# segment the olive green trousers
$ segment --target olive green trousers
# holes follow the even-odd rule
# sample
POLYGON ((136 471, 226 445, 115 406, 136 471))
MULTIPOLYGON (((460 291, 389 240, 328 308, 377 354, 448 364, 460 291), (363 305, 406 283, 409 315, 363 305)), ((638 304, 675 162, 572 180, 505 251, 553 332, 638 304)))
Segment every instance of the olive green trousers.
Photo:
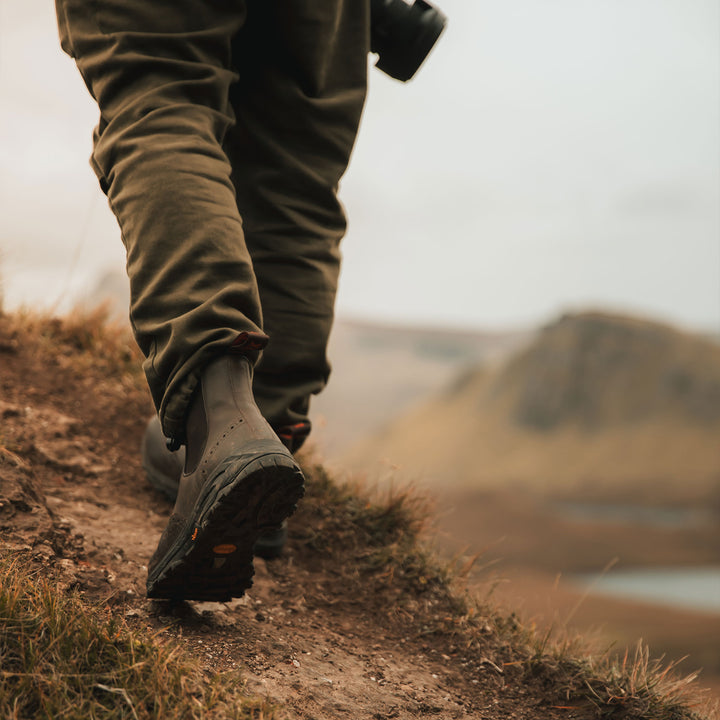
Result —
POLYGON ((138 343, 146 358, 144 369, 166 435, 183 441, 186 408, 204 366, 244 332, 267 334, 271 339, 255 371, 254 394, 262 412, 274 427, 306 421, 310 395, 320 391, 328 379, 327 340, 331 327, 340 260, 339 245, 347 223, 336 193, 353 147, 365 99, 369 34, 369 0, 56 0, 61 45, 74 59, 100 111, 91 162, 121 228, 131 289, 130 319, 138 343))

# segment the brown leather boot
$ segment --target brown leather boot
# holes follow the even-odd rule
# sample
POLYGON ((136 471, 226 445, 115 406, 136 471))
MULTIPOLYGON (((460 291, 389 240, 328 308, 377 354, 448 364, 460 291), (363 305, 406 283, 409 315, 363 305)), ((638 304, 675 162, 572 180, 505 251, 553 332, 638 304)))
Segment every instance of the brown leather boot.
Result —
POLYGON ((186 427, 187 443, 185 465, 172 515, 149 564, 147 586, 148 597, 222 601, 241 596, 252 585, 254 545, 262 531, 279 527, 294 510, 304 491, 304 478, 292 456, 261 415, 252 396, 252 371, 248 359, 241 355, 227 354, 212 362, 206 368, 190 405, 186 427))
MULTIPOLYGON (((155 414, 147 423, 141 446, 142 464, 149 484, 174 503, 177 497, 181 478, 183 474, 185 463, 185 447, 180 447, 175 453, 169 449, 161 427, 159 417, 155 414)), ((287 540, 287 522, 283 522, 280 527, 264 530, 258 538, 254 547, 254 555, 266 559, 275 559, 281 556, 287 540)), ((278 435, 282 443, 292 451, 283 435, 278 435)))

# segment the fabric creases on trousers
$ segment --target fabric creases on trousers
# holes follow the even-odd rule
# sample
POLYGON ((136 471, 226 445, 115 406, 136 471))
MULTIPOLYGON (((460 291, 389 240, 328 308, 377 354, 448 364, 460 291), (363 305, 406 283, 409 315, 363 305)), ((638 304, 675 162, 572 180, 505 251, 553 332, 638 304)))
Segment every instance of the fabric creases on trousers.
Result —
POLYGON ((271 340, 255 373, 256 399, 267 419, 275 426, 306 419, 309 396, 323 388, 329 372, 325 349, 332 322, 345 217, 336 192, 352 151, 364 103, 369 42, 369 3, 365 0, 155 0, 56 0, 62 48, 73 56, 100 110, 91 162, 121 228, 131 289, 130 319, 145 359, 144 370, 166 434, 182 440, 186 408, 203 367, 243 332, 266 332, 271 340))

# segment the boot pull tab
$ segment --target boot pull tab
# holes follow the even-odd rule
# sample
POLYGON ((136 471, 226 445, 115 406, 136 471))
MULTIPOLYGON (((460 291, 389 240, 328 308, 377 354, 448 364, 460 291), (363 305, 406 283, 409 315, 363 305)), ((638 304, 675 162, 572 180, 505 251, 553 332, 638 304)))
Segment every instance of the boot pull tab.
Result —
POLYGON ((269 337, 263 333, 251 332, 241 332, 232 343, 230 347, 230 352, 246 356, 253 363, 257 361, 259 354, 267 345, 269 341, 269 337))
POLYGON ((176 452, 181 448, 183 443, 176 438, 172 437, 173 438, 165 438, 165 442, 167 449, 171 452, 176 452))

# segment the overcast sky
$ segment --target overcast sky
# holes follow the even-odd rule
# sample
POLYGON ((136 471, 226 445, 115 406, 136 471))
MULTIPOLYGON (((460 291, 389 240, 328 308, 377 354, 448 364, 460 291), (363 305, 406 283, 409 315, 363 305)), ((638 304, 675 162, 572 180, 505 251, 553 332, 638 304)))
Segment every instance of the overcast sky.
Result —
MULTIPOLYGON (((715 0, 439 0, 451 21, 439 46, 415 80, 404 86, 372 70, 370 95, 356 151, 341 191, 350 219, 338 309, 341 315, 391 321, 477 327, 535 324, 569 308, 604 307, 641 313, 702 329, 720 329, 720 4, 715 0)), ((123 272, 124 258, 117 228, 87 162, 97 112, 71 61, 59 51, 52 0, 0 0, 0 263, 6 307, 23 303, 67 307, 108 271, 123 272)))

